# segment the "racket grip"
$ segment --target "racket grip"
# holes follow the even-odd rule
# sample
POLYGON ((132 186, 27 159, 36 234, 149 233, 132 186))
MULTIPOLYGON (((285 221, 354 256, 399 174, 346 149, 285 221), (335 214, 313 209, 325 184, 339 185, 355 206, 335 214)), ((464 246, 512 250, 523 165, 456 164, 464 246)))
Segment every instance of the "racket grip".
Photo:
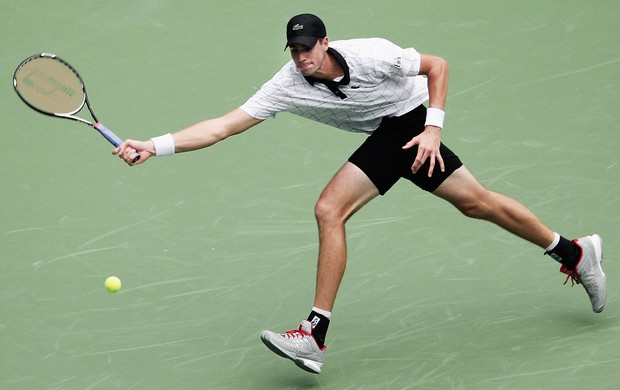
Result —
MULTIPOLYGON (((123 142, 116 134, 104 126, 101 122, 97 122, 94 127, 98 132, 112 144, 116 147, 120 146, 123 142)), ((136 153, 133 157, 133 162, 136 162, 140 157, 139 153, 136 153)))

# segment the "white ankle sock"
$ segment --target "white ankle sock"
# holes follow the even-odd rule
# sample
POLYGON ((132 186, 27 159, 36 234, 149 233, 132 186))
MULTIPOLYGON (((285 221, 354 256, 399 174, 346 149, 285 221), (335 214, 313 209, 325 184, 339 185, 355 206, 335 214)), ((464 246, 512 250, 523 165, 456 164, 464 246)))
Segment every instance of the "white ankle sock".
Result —
POLYGON ((547 251, 547 252, 552 250, 556 247, 560 240, 560 236, 556 231, 554 234, 554 239, 550 245, 544 250, 547 251))
POLYGON ((322 315, 328 319, 331 319, 331 315, 332 313, 328 311, 322 309, 316 308, 318 307, 313 307, 312 310, 313 311, 317 313, 322 315))

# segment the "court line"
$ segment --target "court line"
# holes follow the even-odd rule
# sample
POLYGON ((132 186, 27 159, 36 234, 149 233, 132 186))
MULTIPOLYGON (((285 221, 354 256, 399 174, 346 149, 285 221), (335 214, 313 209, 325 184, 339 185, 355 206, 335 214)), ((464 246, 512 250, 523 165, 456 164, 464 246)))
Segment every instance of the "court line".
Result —
POLYGON ((496 76, 483 82, 466 89, 461 90, 458 92, 452 94, 448 97, 451 99, 461 95, 480 88, 494 81, 499 78, 499 75, 496 76))
POLYGON ((147 284, 143 284, 135 287, 123 289, 124 294, 125 293, 136 290, 148 288, 153 287, 157 287, 163 285, 179 283, 198 280, 205 280, 205 277, 189 277, 185 278, 180 278, 169 280, 160 281, 147 284))
POLYGON ((42 267, 61 260, 77 257, 82 255, 94 253, 109 250, 116 249, 113 247, 105 247, 103 248, 98 248, 81 251, 70 253, 66 255, 53 258, 48 260, 40 261, 33 263, 34 269, 36 271, 42 267))
POLYGON ((499 380, 513 379, 518 378, 522 378, 552 373, 556 373, 568 371, 574 373, 583 368, 615 363, 620 362, 620 359, 612 359, 608 360, 581 364, 577 365, 557 367, 557 368, 546 370, 541 370, 515 374, 511 375, 500 376, 493 378, 487 379, 479 383, 486 383, 495 382, 499 380))
POLYGON ((183 293, 167 296, 161 299, 171 299, 176 298, 205 293, 217 291, 222 290, 234 290, 238 289, 242 285, 235 285, 233 286, 213 287, 204 289, 191 291, 189 292, 183 293))
POLYGON ((6 231, 6 234, 13 234, 27 232, 34 231, 47 230, 51 230, 57 228, 54 226, 49 226, 47 227, 35 227, 19 229, 14 230, 6 231))
POLYGON ((513 85, 513 87, 525 86, 530 84, 553 80, 556 79, 590 71, 599 68, 614 64, 620 62, 620 57, 612 60, 604 62, 584 68, 579 69, 542 78, 528 81, 523 83, 513 85))
MULTIPOLYGON (((552 80, 570 76, 581 73, 583 73, 599 68, 614 64, 620 62, 620 57, 615 59, 611 60, 587 67, 546 77, 517 84, 512 85, 512 87, 519 87, 528 85, 552 80)), ((483 82, 466 89, 461 90, 455 93, 450 94, 449 99, 454 98, 480 88, 494 81, 500 77, 499 75, 494 77, 483 82)))
POLYGON ((83 357, 100 355, 112 353, 125 352, 147 349, 160 347, 170 345, 182 343, 190 341, 202 340, 213 336, 203 336, 201 337, 189 338, 160 343, 151 344, 147 345, 109 350, 87 353, 75 355, 76 358, 83 357))
MULTIPOLYGON (((192 364, 201 361, 210 359, 219 356, 232 353, 241 352, 248 353, 248 347, 240 347, 238 348, 223 350, 213 353, 207 355, 201 356, 176 364, 173 368, 178 368, 192 364)), ((257 346, 253 346, 252 348, 257 348, 257 346)))
POLYGON ((78 246, 78 250, 93 243, 101 240, 117 233, 143 224, 152 220, 156 219, 165 214, 170 210, 165 210, 148 218, 137 221, 112 230, 106 233, 102 234, 87 241, 78 246))

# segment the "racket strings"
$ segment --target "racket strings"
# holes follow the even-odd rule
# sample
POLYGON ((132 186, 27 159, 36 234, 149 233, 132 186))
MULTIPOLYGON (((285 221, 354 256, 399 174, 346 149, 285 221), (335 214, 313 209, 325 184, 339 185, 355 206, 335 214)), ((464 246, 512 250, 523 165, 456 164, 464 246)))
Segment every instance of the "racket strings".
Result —
POLYGON ((38 56, 25 63, 18 69, 14 78, 15 89, 23 100, 35 109, 51 114, 70 115, 79 111, 85 103, 85 94, 82 81, 79 77, 68 65, 53 57, 38 56))

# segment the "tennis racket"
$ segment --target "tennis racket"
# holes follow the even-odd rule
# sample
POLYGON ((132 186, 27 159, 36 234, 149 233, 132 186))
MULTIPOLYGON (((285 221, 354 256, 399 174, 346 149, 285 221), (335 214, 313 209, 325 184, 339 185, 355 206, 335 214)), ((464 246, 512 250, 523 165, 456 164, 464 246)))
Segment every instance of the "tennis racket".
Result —
MULTIPOLYGON (((53 54, 41 53, 27 58, 18 66, 14 74, 13 81, 14 88, 19 97, 31 108, 43 114, 56 117, 69 119, 84 123, 94 128, 114 146, 119 147, 123 142, 116 134, 104 126, 97 118, 90 104, 83 80, 75 69, 67 62, 53 54), (85 104, 94 122, 85 119, 75 115, 83 109, 85 104)), ((136 161, 141 157, 137 153, 132 161, 136 161)))

